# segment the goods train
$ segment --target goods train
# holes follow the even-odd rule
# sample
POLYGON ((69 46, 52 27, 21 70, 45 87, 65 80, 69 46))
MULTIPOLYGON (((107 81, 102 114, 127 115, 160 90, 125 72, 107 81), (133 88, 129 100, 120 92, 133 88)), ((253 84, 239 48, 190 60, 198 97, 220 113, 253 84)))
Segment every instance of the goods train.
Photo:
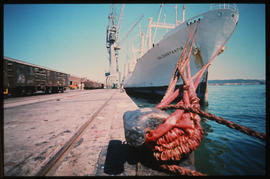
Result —
POLYGON ((84 89, 97 89, 104 88, 104 84, 96 82, 94 82, 89 80, 85 80, 87 81, 84 81, 84 89))
POLYGON ((50 69, 18 60, 7 57, 4 57, 3 62, 3 93, 7 98, 8 94, 15 96, 21 96, 27 94, 32 94, 38 91, 42 91, 47 94, 52 93, 64 92, 67 88, 74 89, 82 89, 84 85, 84 89, 99 89, 104 88, 104 84, 96 82, 81 78, 65 73, 50 69))
POLYGON ((11 95, 20 96, 26 94, 32 94, 38 91, 42 91, 46 93, 54 93, 63 92, 68 87, 69 83, 69 79, 70 75, 65 73, 43 67, 7 57, 4 57, 3 62, 3 77, 4 85, 3 83, 4 91, 4 95, 11 94, 11 95))

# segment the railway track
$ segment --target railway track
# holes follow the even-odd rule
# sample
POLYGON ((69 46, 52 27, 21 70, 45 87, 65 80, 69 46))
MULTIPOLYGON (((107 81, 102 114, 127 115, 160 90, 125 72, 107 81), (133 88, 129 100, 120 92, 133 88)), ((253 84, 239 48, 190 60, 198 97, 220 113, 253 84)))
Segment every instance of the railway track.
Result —
POLYGON ((80 138, 84 132, 89 126, 96 118, 101 111, 107 106, 108 102, 112 99, 115 94, 114 92, 105 102, 102 106, 98 108, 94 114, 83 124, 67 142, 57 151, 46 164, 42 166, 40 170, 34 175, 37 176, 49 176, 53 175, 53 174, 61 163, 62 160, 68 153, 80 138))

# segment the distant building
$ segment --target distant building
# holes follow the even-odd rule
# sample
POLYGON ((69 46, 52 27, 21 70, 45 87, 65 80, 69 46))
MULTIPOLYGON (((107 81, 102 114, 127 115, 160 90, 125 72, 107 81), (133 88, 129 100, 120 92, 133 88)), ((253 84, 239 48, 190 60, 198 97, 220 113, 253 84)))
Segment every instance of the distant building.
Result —
POLYGON ((70 89, 82 89, 82 84, 81 86, 82 83, 83 78, 82 80, 82 78, 71 75, 70 76, 70 86, 69 84, 70 89))

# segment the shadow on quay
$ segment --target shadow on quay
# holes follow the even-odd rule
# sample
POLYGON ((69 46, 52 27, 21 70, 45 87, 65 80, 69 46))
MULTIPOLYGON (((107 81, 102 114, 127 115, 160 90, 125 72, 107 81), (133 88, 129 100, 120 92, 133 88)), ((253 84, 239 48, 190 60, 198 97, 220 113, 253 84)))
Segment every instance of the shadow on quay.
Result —
MULTIPOLYGON (((151 176, 155 175, 162 176, 167 176, 170 174, 164 171, 159 167, 160 163, 155 160, 150 150, 144 147, 135 148, 119 140, 111 140, 108 146, 104 147, 101 152, 99 157, 97 170, 95 175, 102 176, 116 176, 114 175, 123 176, 151 176)), ((193 164, 193 160, 194 154, 192 153, 187 157, 180 161, 179 167, 180 166, 186 167, 194 170, 195 168, 193 164)))

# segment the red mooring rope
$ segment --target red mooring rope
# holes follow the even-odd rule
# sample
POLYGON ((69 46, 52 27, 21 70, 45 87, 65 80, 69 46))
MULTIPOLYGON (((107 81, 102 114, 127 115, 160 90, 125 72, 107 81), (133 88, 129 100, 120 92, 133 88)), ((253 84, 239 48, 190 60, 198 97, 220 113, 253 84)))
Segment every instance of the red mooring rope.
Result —
MULTIPOLYGON (((199 100, 196 95, 195 91, 199 83, 202 76, 221 49, 227 42, 233 32, 231 32, 223 44, 202 68, 201 70, 196 73, 193 77, 191 77, 189 64, 191 52, 196 35, 198 24, 198 20, 193 31, 191 23, 190 26, 189 36, 184 49, 179 60, 176 65, 171 79, 165 94, 163 98, 156 108, 161 109, 177 109, 174 113, 170 115, 171 118, 190 114, 190 119, 192 119, 197 127, 197 136, 203 133, 201 126, 196 123, 197 118, 193 115, 198 115, 217 122, 217 123, 225 125, 233 129, 235 129, 248 135, 256 137, 262 140, 266 138, 265 134, 253 130, 220 117, 216 116, 213 114, 200 110, 199 100), (176 84, 180 77, 183 79, 183 99, 175 105, 170 104, 180 93, 180 88, 175 89, 176 84), (193 37, 191 45, 190 42, 192 35, 193 37), (179 112, 177 114, 177 110, 183 110, 179 112), (190 44, 190 50, 187 49, 190 44), (188 56, 186 57, 187 52, 188 56), (189 96, 189 99, 186 97, 189 96)), ((167 123, 166 119, 164 124, 160 125, 154 132, 146 134, 149 138, 145 145, 151 146, 156 160, 175 159, 179 160, 182 153, 188 153, 195 149, 201 141, 199 137, 190 139, 189 136, 179 136, 181 130, 170 128, 170 122, 167 123), (166 129, 170 129, 165 134, 166 129)), ((161 164, 160 167, 174 174, 179 175, 200 176, 205 174, 176 165, 161 164)))
POLYGON ((195 113, 210 120, 212 120, 220 124, 222 124, 227 126, 230 128, 235 129, 241 132, 254 137, 258 138, 262 140, 264 140, 266 139, 266 135, 263 133, 261 133, 246 127, 239 124, 237 124, 231 121, 225 119, 221 117, 215 116, 215 115, 204 111, 199 109, 199 108, 186 107, 182 105, 168 105, 162 109, 182 109, 189 112, 195 113))

